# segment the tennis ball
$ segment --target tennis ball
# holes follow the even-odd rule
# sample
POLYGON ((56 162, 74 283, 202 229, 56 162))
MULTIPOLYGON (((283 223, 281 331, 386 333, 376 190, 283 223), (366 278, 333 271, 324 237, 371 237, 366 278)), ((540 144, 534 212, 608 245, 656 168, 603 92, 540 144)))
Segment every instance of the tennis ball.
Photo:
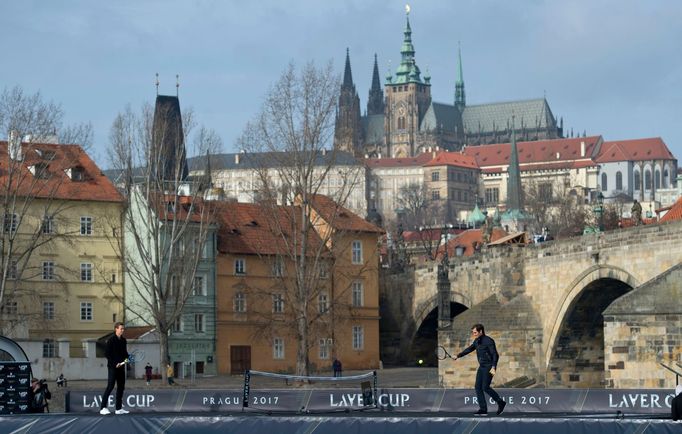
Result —
POLYGON ((423 360, 421 359, 419 359, 418 362, 419 365, 422 365, 423 364, 423 360))

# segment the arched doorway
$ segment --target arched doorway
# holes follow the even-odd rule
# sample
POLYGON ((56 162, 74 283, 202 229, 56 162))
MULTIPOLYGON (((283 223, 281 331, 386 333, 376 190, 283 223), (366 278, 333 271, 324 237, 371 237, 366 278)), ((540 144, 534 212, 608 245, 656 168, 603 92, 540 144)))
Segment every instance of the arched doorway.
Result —
MULTIPOLYGON (((415 358, 413 363, 417 364, 418 360, 423 360, 422 366, 426 366, 437 367, 438 365, 435 355, 435 351, 438 345, 438 308, 436 307, 428 313, 417 329, 412 342, 412 353, 415 358)), ((462 304, 455 302, 450 302, 450 317, 451 319, 468 309, 462 304)))
POLYGON ((604 327, 603 312, 611 303, 632 289, 630 285, 619 280, 611 278, 600 278, 589 283, 573 301, 564 316, 558 333, 553 343, 552 355, 547 370, 547 387, 558 386, 576 388, 599 388, 604 386, 604 327))

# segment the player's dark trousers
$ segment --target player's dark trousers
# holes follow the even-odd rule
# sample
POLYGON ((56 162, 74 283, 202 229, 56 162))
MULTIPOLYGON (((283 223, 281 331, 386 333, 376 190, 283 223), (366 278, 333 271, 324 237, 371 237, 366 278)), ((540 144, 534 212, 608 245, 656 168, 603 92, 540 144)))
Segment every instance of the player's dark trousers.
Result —
POLYGON ((125 386, 125 377, 126 371, 125 366, 118 368, 108 368, 108 381, 106 389, 102 396, 102 402, 100 408, 104 408, 107 406, 108 398, 116 384, 116 400, 115 409, 117 410, 122 408, 123 395, 125 386))
POLYGON ((490 385, 493 377, 489 372, 492 367, 479 367, 476 376, 475 388, 480 409, 486 411, 487 411, 487 401, 484 395, 484 392, 488 394, 498 405, 502 400, 495 390, 492 389, 490 385))

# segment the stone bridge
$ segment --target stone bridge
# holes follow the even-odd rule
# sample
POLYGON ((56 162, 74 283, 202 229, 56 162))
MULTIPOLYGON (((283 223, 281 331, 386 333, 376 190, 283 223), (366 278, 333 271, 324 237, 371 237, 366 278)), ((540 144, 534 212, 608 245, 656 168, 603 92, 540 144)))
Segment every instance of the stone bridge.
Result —
MULTIPOLYGON (((674 387, 675 377, 660 366, 661 361, 681 371, 674 363, 682 363, 682 265, 682 221, 619 230, 527 246, 510 245, 485 248, 481 254, 471 257, 451 259, 449 270, 451 321, 438 324, 439 299, 446 303, 448 294, 437 293, 437 264, 431 263, 419 266, 400 274, 389 274, 383 279, 382 300, 382 359, 387 363, 415 364, 418 359, 435 364, 432 354, 437 342, 455 353, 470 343, 471 324, 484 323, 487 334, 495 338, 501 358, 496 383, 500 384, 525 377, 548 387, 674 387)), ((466 387, 474 385, 475 355, 455 361, 447 360, 438 364, 443 385, 466 387)))

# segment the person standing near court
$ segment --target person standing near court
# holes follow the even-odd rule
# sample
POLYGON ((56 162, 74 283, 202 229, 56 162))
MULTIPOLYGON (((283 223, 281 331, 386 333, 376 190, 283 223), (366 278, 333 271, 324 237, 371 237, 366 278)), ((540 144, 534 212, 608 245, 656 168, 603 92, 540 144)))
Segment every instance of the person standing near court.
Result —
POLYGON ((107 359, 108 377, 108 382, 104 394, 103 392, 100 408, 100 415, 107 415, 111 413, 107 406, 109 396, 114 388, 114 384, 116 384, 116 393, 115 414, 119 415, 130 413, 122 408, 123 395, 125 386, 126 363, 129 356, 127 350, 127 343, 123 335, 125 328, 122 322, 116 322, 114 325, 114 336, 110 337, 106 344, 105 355, 107 359))
POLYGON ((498 405, 497 416, 503 412, 506 402, 493 390, 491 386, 492 379, 495 374, 499 356, 493 339, 486 335, 482 324, 475 324, 472 328, 471 332, 474 339, 472 344, 454 357, 455 360, 464 356, 476 350, 479 366, 476 375, 475 389, 479 406, 479 410, 474 414, 478 416, 487 416, 487 403, 484 392, 488 394, 498 405))
POLYGON ((153 369, 149 362, 148 362, 145 367, 145 371, 146 383, 149 387, 152 377, 152 373, 153 369))

